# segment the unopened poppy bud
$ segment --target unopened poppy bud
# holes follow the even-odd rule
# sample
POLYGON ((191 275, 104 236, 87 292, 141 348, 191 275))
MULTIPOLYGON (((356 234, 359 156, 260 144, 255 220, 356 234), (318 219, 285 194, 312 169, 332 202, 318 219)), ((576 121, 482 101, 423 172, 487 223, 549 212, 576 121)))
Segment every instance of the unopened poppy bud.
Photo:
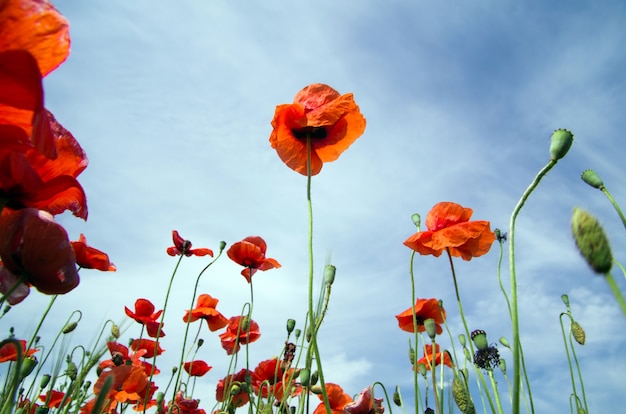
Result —
POLYGON ((294 332, 295 338, 298 339, 300 337, 301 333, 301 329, 295 329, 294 332))
POLYGON ((565 129, 557 129, 552 135, 551 140, 550 151, 550 155, 552 160, 556 161, 564 157, 570 148, 572 144, 574 139, 574 135, 569 131, 565 129))
POLYGON ((246 316, 241 319, 241 328, 242 332, 245 332, 249 330, 250 326, 250 318, 247 316, 246 316))
POLYGON ((504 376, 505 374, 506 376, 506 363, 504 359, 502 358, 501 358, 498 363, 500 369, 504 376))
POLYGON ((23 379, 27 377, 34 369, 37 365, 38 361, 37 360, 34 356, 29 356, 23 359, 20 371, 20 375, 21 379, 23 379))
POLYGON ((501 337, 499 340, 500 343, 507 348, 511 349, 510 348, 510 344, 508 340, 504 337, 501 337))
POLYGON ((10 305, 7 305, 3 308, 2 315, 4 315, 10 311, 11 307, 10 305))
POLYGON ((51 378, 52 377, 48 374, 44 374, 40 382, 40 388, 43 389, 47 386, 51 378))
POLYGON ((471 334, 471 338, 478 350, 483 350, 487 348, 488 347, 488 343, 487 339, 486 332, 482 330, 474 330, 471 334))
POLYGON ((240 385, 236 384, 233 384, 230 388, 230 392, 231 396, 235 396, 236 395, 240 392, 241 388, 240 385))
POLYGON ((577 412, 577 414, 587 414, 586 410, 582 407, 578 407, 577 412))
POLYGON ((396 406, 400 407, 402 406, 402 402, 400 393, 400 389, 398 385, 397 384, 394 392, 393 395, 393 401, 396 406))
POLYGON ((299 373, 299 377, 301 385, 306 387, 309 385, 310 381, 310 370, 305 368, 303 369, 301 369, 299 373))
POLYGON ((581 325, 577 322, 576 321, 572 321, 570 327, 570 328, 572 335, 576 342, 580 344, 580 345, 584 345, 586 337, 585 332, 581 325))
POLYGON ((49 412, 49 407, 43 406, 36 406, 36 407, 34 411, 35 414, 48 414, 49 412))
POLYGON ((306 330, 306 332, 305 337, 307 342, 310 342, 312 338, 312 333, 310 328, 309 326, 306 330))
POLYGON ((68 366, 65 372, 65 373, 72 381, 76 379, 77 375, 77 368, 76 364, 72 361, 68 361, 68 366))
POLYGON ((472 361, 472 356, 470 350, 468 348, 464 348, 464 353, 465 357, 468 361, 472 361))
POLYGON ((157 407, 162 407, 163 402, 164 400, 165 394, 162 392, 158 392, 156 396, 156 403, 157 407))
POLYGON ((460 343, 462 347, 466 347, 466 338, 464 334, 460 334, 458 335, 459 343, 460 343))
POLYGON ((120 336, 121 335, 119 326, 117 324, 113 324, 111 327, 111 335, 116 339, 118 339, 120 336))
POLYGON ((295 326, 296 322, 294 319, 288 319, 286 325, 287 333, 290 334, 294 331, 295 326))
POLYGON ((588 169, 589 170, 586 170, 582 173, 581 178, 584 182, 593 187, 598 189, 602 189, 604 186, 603 180, 601 179, 597 173, 592 170, 588 169))
POLYGON ((325 266, 324 273, 324 282, 328 285, 332 285, 335 279, 336 270, 335 266, 329 264, 325 266))
POLYGON ((219 246, 219 250, 220 252, 224 250, 227 245, 228 244, 224 241, 220 241, 219 246))
POLYGON ((322 394, 322 390, 321 386, 317 385, 310 387, 310 391, 314 393, 315 394, 322 394))
POLYGON ((432 408, 428 407, 427 407, 424 412, 424 414, 435 414, 435 412, 432 408))
POLYGON ((469 392, 464 381, 459 375, 455 375, 452 382, 452 392, 455 402, 461 413, 466 414, 475 414, 475 408, 469 392))
POLYGON ((88 391, 92 384, 92 382, 90 381, 85 381, 84 385, 83 386, 84 391, 86 392, 88 391))
POLYGON ((311 386, 317 384, 317 383, 319 379, 319 373, 318 371, 314 371, 311 375, 310 381, 309 381, 311 386))
POLYGON ((609 241, 603 229, 597 220, 590 214, 584 210, 576 207, 573 214, 571 223, 573 236, 579 251, 583 257, 594 271, 599 274, 606 274, 611 270, 613 259, 609 241))
POLYGON ((177 370, 178 372, 178 368, 177 366, 173 366, 172 369, 172 374, 176 374, 177 370))
POLYGON ((567 294, 563 294, 562 296, 561 294, 561 298, 566 307, 568 307, 569 309, 570 305, 569 298, 567 294))
POLYGON ((417 213, 416 213, 412 215, 411 218, 413 222, 418 229, 420 229, 421 225, 421 216, 417 213))
POLYGON ((421 363, 419 364, 418 365, 418 370, 420 374, 424 377, 426 377, 427 374, 426 365, 421 363))
POLYGON ((204 343, 204 342, 203 338, 199 338, 198 340, 197 347, 200 348, 204 343))
POLYGON ((436 324, 434 319, 430 318, 429 318, 424 321, 424 326, 427 333, 431 340, 434 340, 436 337, 436 324))
POLYGON ((416 358, 415 357, 416 354, 414 349, 411 347, 410 346, 409 353, 409 358, 411 365, 414 365, 415 363, 416 358))
POLYGON ((77 326, 77 322, 72 322, 70 323, 65 325, 65 326, 62 331, 63 334, 67 334, 73 331, 74 331, 77 326))

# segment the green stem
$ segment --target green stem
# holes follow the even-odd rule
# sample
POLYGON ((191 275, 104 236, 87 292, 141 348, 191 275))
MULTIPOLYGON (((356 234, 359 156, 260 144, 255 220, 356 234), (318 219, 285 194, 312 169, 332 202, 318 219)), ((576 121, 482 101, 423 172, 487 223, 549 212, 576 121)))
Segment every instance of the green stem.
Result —
MULTIPOLYGON (((511 313, 513 336, 513 358, 514 362, 513 383, 513 393, 512 414, 519 414, 520 410, 521 360, 521 345, 519 327, 518 300, 516 275, 515 270, 515 256, 514 252, 515 240, 515 226, 517 217, 529 196, 539 183, 544 176, 556 165, 557 161, 551 159, 539 172, 525 191, 515 207, 510 219, 509 232, 509 260, 511 295, 511 313)), ((530 400, 531 410, 534 414, 534 407, 532 397, 530 400)), ((528 383, 528 391, 530 394, 530 387, 528 383)))
POLYGON ((574 336, 570 334, 569 338, 570 346, 576 367, 579 381, 581 388, 581 392, 583 397, 583 401, 585 408, 585 413, 589 413, 588 405, 587 404, 586 395, 582 373, 580 367, 579 361, 578 361, 574 345, 572 341, 574 336))
MULTIPOLYGON (((417 360, 418 347, 419 341, 417 318, 415 307, 416 299, 415 288, 414 265, 415 251, 412 251, 410 261, 410 266, 411 292, 411 300, 414 334, 415 352, 414 357, 414 361, 411 361, 413 365, 413 370, 414 394, 417 398, 420 394, 419 395, 418 378, 418 371, 416 362, 417 360)), ((419 414, 419 406, 416 400, 415 405, 415 414, 419 414)), ((419 226, 417 231, 420 231, 419 226)))
POLYGON ((496 402, 496 405, 498 409, 498 414, 503 414, 501 401, 500 400, 499 393, 496 382, 493 375, 493 370, 489 368, 488 373, 488 374, 496 402))
POLYGON ((561 330, 566 352, 567 359, 569 368, 571 384, 572 384, 572 389, 574 396, 577 396, 577 393, 575 381, 573 369, 567 338, 563 324, 563 320, 562 319, 564 315, 568 316, 571 320, 571 315, 565 312, 562 312, 559 317, 560 321, 561 330))
POLYGON ((625 228, 626 228, 626 218, 621 210, 619 206, 608 190, 607 191, 606 187, 602 186, 601 190, 606 196, 609 200, 618 214, 625 228))
POLYGON ((626 316, 626 302, 613 277, 610 273, 605 274, 605 275, 607 282, 611 288, 612 292, 621 308, 621 309, 625 316, 626 316))

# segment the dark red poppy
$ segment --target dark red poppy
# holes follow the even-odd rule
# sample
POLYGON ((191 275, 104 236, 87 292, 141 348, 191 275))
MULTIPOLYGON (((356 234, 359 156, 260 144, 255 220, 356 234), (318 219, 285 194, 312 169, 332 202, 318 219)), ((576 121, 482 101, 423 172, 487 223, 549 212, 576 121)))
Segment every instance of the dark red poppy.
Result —
POLYGON ((137 351, 142 349, 147 351, 144 357, 147 358, 151 358, 157 355, 161 355, 164 351, 159 344, 152 340, 148 339, 136 339, 132 341, 130 348, 134 351, 137 351))
POLYGON ((191 376, 195 376, 200 377, 206 374, 212 367, 205 362, 201 360, 193 360, 195 361, 185 362, 183 365, 184 370, 191 376))
MULTIPOLYGON (((0 217, 0 259, 5 270, 16 276, 25 275, 25 282, 33 286, 43 293, 50 294, 65 294, 79 285, 79 276, 76 268, 75 255, 64 228, 55 222, 49 213, 35 209, 30 208, 14 211, 5 208, 0 217)), ((0 282, 0 288, 4 294, 6 284, 4 280, 0 282)), ((5 278, 5 272, 1 274, 5 278)))
POLYGON ((267 247, 265 242, 260 236, 249 236, 239 242, 234 243, 227 251, 228 257, 232 260, 245 268, 241 273, 250 284, 251 278, 257 270, 263 271, 275 268, 280 268, 281 266, 276 260, 265 256, 267 247))
MULTIPOLYGON (((65 393, 56 390, 52 390, 44 394, 39 396, 40 401, 45 402, 47 401, 46 406, 50 408, 59 408, 62 401, 65 396, 65 393)), ((72 398, 68 398, 65 402, 66 404, 70 402, 72 398)))
MULTIPOLYGON (((10 361, 17 361, 18 355, 17 349, 15 343, 7 343, 0 348, 0 363, 10 361)), ((21 345, 22 355, 23 359, 24 358, 31 355, 39 351, 36 349, 29 349, 27 353, 26 348, 26 340, 18 340, 19 344, 21 345)))
MULTIPOLYGON (((453 367, 453 365, 449 352, 445 351, 441 352, 439 344, 435 344, 435 353, 434 358, 435 362, 435 366, 440 365, 443 361, 443 364, 451 368, 453 367)), ((417 361, 417 365, 421 364, 425 365, 428 369, 430 369, 433 356, 433 349, 432 344, 426 344, 424 347, 424 356, 417 361)))
MULTIPOLYGON (((159 330, 159 323, 158 319, 162 313, 162 309, 155 313, 155 307, 149 300, 141 298, 136 300, 135 305, 135 312, 131 311, 128 307, 125 307, 125 314, 137 322, 145 326, 148 334, 151 337, 156 337, 159 330)), ((161 330, 159 337, 165 336, 163 329, 163 325, 161 325, 161 330)))
POLYGON ((224 327, 228 324, 228 320, 219 311, 215 310, 219 300, 207 294, 202 294, 197 297, 196 307, 190 311, 186 311, 183 317, 183 322, 193 322, 199 319, 205 319, 211 332, 215 331, 224 327))
POLYGON ((384 413, 383 400, 382 398, 374 398, 372 386, 369 386, 361 391, 354 401, 344 406, 344 412, 348 414, 380 414, 384 413))
POLYGON ((303 175, 307 175, 307 138, 311 141, 310 159, 311 163, 311 175, 315 175, 320 172, 324 162, 334 161, 358 138, 364 133, 366 122, 355 102, 351 93, 342 95, 328 85, 322 84, 313 84, 306 87, 297 93, 292 104, 277 105, 272 123, 273 130, 270 137, 270 144, 277 152, 282 161, 290 168, 303 175))
POLYGON ((446 315, 445 310, 440 304, 439 300, 433 298, 429 299, 417 299, 415 306, 404 311, 396 316, 400 329, 409 332, 415 332, 415 328, 413 322, 413 309, 415 310, 417 325, 417 332, 425 332, 424 322, 428 319, 433 319, 436 324, 436 333, 441 335, 442 331, 441 323, 442 325, 445 321, 446 315))
POLYGON ((240 316, 235 316, 230 318, 225 332, 219 335, 222 347, 226 350, 228 355, 238 352, 240 348, 240 345, 247 344, 254 342, 261 336, 258 324, 254 321, 246 317, 240 316))
POLYGON ((167 412, 171 412, 181 414, 206 414, 205 410, 199 407, 199 399, 190 399, 185 397, 182 391, 180 391, 176 394, 174 402, 170 403, 167 412))
POLYGON ((486 254, 495 240, 495 233, 490 230, 490 223, 486 221, 469 221, 473 212, 472 208, 465 208, 458 204, 450 202, 440 202, 431 209, 426 218, 426 226, 428 230, 419 232, 408 238, 403 244, 422 255, 432 255, 438 258, 445 249, 450 250, 450 255, 460 257, 466 260, 486 254))
POLYGON ((111 263, 107 254, 88 245, 84 235, 80 234, 78 241, 72 241, 71 243, 75 253, 77 266, 87 269, 94 269, 104 271, 116 271, 115 264, 111 263))
POLYGON ((246 377, 251 376, 252 372, 246 369, 242 369, 235 374, 232 374, 224 378, 219 380, 216 389, 216 400, 219 402, 224 402, 224 396, 227 395, 229 396, 230 405, 235 408, 240 407, 249 402, 250 396, 246 389, 248 388, 243 385, 247 383, 246 377), (229 391, 225 393, 224 387, 227 387, 229 391))
POLYGON ((174 246, 167 248, 167 253, 171 256, 181 255, 190 256, 194 255, 197 256, 203 256, 208 255, 213 257, 213 251, 207 248, 191 249, 192 243, 189 241, 182 238, 176 230, 172 230, 174 246))
MULTIPOLYGON (((332 414, 344 414, 344 407, 354 401, 348 394, 343 391, 342 387, 336 384, 332 383, 326 383, 326 390, 332 414)), ((326 410, 325 405, 323 401, 323 396, 319 393, 318 398, 322 401, 316 408, 312 414, 326 414, 326 410)))

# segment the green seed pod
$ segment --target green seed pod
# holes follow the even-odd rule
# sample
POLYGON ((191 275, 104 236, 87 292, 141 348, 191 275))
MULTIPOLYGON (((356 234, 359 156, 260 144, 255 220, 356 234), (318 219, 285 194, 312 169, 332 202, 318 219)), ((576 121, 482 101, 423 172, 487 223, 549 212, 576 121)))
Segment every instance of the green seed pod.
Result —
POLYGON ((418 214, 416 213, 412 215, 411 218, 416 227, 419 229, 421 225, 421 216, 418 214))
POLYGON ((295 329, 294 332, 295 338, 298 339, 300 337, 301 333, 301 329, 295 329))
POLYGON ((574 139, 574 135, 569 131, 565 129, 557 129, 552 135, 551 139, 550 152, 551 159, 555 161, 560 159, 564 157, 569 150, 572 144, 574 139))
POLYGON ((573 236, 579 251, 583 257, 594 271, 599 274, 606 274, 611 270, 613 259, 610 244, 605 232, 597 220, 590 214, 584 210, 575 207, 571 222, 573 236))
POLYGON ((602 180, 597 173, 596 173, 592 170, 588 169, 583 172, 581 176, 581 179, 586 183, 592 187, 599 189, 601 189, 605 186, 602 180))
POLYGON ((287 333, 290 334, 292 333, 295 327, 296 323, 297 322, 293 319, 288 319, 286 325, 287 333))
POLYGON ((73 331, 74 331, 77 326, 77 322, 72 322, 66 325, 65 326, 62 331, 63 334, 67 334, 73 331))
POLYGON ((436 337, 436 324, 434 319, 430 318, 429 318, 424 321, 424 326, 427 333, 431 340, 435 341, 434 340, 436 337))
POLYGON ((400 389, 398 385, 397 385, 393 394, 393 401, 396 406, 401 407, 402 405, 402 401, 400 393, 400 389))
POLYGON ((563 294, 562 296, 561 294, 561 298, 566 307, 568 307, 569 309, 570 305, 569 298, 567 294, 563 294))
POLYGON ((464 414, 475 414, 475 408, 469 392, 464 381, 459 375, 455 375, 455 376, 452 382, 452 393, 456 404, 460 411, 464 414))
POLYGON ((319 378, 319 375, 318 371, 314 371, 311 375, 310 381, 309 381, 311 386, 316 385, 319 378))
POLYGON ((471 338, 478 350, 483 350, 487 348, 488 347, 488 343, 487 339, 486 332, 482 330, 474 330, 471 334, 471 338))
POLYGON ((40 382, 40 388, 43 389, 47 386, 51 378, 52 377, 48 374, 44 374, 40 382))
POLYGON ((324 282, 328 285, 332 285, 335 279, 336 270, 335 266, 329 264, 325 266, 324 273, 324 282))
POLYGON ((219 248, 219 250, 220 252, 224 250, 227 244, 225 241, 220 241, 219 248))
POLYGON ((459 342, 461 345, 461 346, 465 348, 466 346, 466 338, 464 334, 459 334, 458 336, 459 342))
POLYGON ((310 370, 308 369, 304 368, 300 370, 299 375, 300 382, 302 386, 307 387, 309 385, 310 381, 310 370))
POLYGON ((199 348, 204 344, 204 340, 203 338, 199 338, 197 343, 197 347, 199 348))
POLYGON ((23 359, 20 371, 20 377, 22 380, 28 376, 34 369, 37 365, 38 361, 37 360, 34 356, 29 356, 23 359))
POLYGON ((577 322, 576 321, 572 321, 570 327, 571 333, 575 341, 581 345, 584 345, 586 337, 585 332, 581 325, 577 322))

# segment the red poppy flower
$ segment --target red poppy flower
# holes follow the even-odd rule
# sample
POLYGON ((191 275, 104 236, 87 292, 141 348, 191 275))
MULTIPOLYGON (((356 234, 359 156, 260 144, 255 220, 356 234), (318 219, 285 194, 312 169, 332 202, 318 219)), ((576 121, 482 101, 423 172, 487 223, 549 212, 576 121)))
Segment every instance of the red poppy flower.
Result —
POLYGON ((142 366, 136 365, 122 365, 103 370, 98 379, 94 385, 94 394, 99 394, 108 378, 111 377, 113 382, 106 397, 115 401, 115 403, 136 403, 143 400, 147 397, 150 398, 156 388, 148 379, 148 376, 142 366))
MULTIPOLYGON (((65 396, 65 393, 55 390, 51 390, 45 394, 38 397, 43 402, 47 401, 46 406, 50 408, 59 408, 62 401, 65 396)), ((67 398, 66 403, 71 402, 71 398, 67 398)))
POLYGON ((269 141, 281 159, 288 167, 301 174, 307 175, 307 138, 311 139, 310 167, 312 176, 318 174, 321 170, 323 163, 334 161, 358 138, 362 135, 365 129, 366 122, 354 100, 351 93, 342 95, 328 85, 320 84, 313 84, 306 87, 297 93, 292 104, 283 104, 276 107, 275 114, 271 124, 273 128, 269 141))
POLYGON ((230 405, 236 408, 240 407, 249 402, 250 395, 244 389, 241 385, 247 382, 246 377, 251 375, 251 371, 246 369, 242 369, 235 374, 231 374, 223 379, 219 380, 216 389, 216 400, 219 402, 224 402, 224 394, 229 395, 230 401, 230 405), (230 391, 226 393, 224 389, 226 386, 230 391))
MULTIPOLYGON (((344 409, 347 405, 353 401, 351 397, 346 393, 343 390, 339 385, 332 383, 326 383, 326 390, 332 414, 344 414, 344 409)), ((318 396, 322 401, 316 408, 313 414, 326 414, 326 409, 323 401, 323 397, 320 393, 318 396)))
MULTIPOLYGON (((158 319, 162 313, 162 309, 155 313, 155 307, 149 300, 140 298, 135 301, 135 312, 132 312, 129 308, 125 307, 125 314, 130 317, 142 325, 146 326, 147 332, 150 337, 156 338, 160 323, 158 319)), ((163 329, 163 325, 161 325, 161 331, 159 337, 165 336, 163 329)))
POLYGON ((373 398, 372 385, 360 391, 362 392, 357 396, 356 400, 344 406, 344 412, 350 414, 380 414, 384 413, 384 408, 382 404, 383 400, 382 398, 373 398))
POLYGON ((263 361, 261 361, 252 373, 251 378, 251 384, 256 394, 261 396, 266 399, 272 394, 277 401, 282 401, 284 397, 285 388, 287 388, 290 396, 297 395, 301 392, 302 387, 295 384, 293 380, 294 374, 294 370, 290 369, 286 371, 283 368, 282 361, 278 361, 278 357, 263 361), (291 384, 288 385, 284 383, 291 378, 291 384))
POLYGON ((195 360, 190 362, 185 362, 183 366, 184 370, 191 376, 195 376, 199 377, 205 375, 212 367, 205 362, 201 360, 195 360))
MULTIPOLYGON (((50 214, 46 212, 30 208, 13 211, 5 208, 2 213, 0 221, 0 257, 4 269, 15 276, 26 274, 26 283, 30 284, 43 293, 50 294, 64 294, 75 288, 79 283, 79 276, 76 268, 75 255, 64 228, 55 222, 50 214)), ((0 288, 4 293, 6 284, 4 280, 8 275, 3 271, 0 275, 3 279, 0 283, 0 288)), ((18 298, 17 303, 24 297, 18 298)))
POLYGON ((183 317, 183 322, 193 322, 199 319, 203 319, 207 321, 208 326, 211 331, 215 331, 224 327, 228 324, 228 320, 219 311, 215 310, 219 300, 207 294, 202 294, 197 298, 196 307, 190 311, 187 311, 183 317))
POLYGON ((238 352, 241 344, 247 344, 257 341, 261 335, 258 324, 254 321, 246 317, 240 316, 235 316, 230 318, 225 332, 219 335, 222 347, 226 350, 228 355, 238 352))
MULTIPOLYGON (((453 367, 453 364, 450 355, 448 351, 440 352, 440 348, 439 344, 435 344, 435 366, 439 366, 442 362, 447 366, 451 368, 453 367)), ((424 347, 424 356, 417 361, 417 365, 422 364, 430 369, 433 353, 432 344, 426 344, 424 347)))
POLYGON ((105 360, 100 363, 98 367, 101 369, 110 368, 121 365, 132 365, 143 366, 145 373, 152 373, 156 375, 160 373, 160 370, 156 367, 144 360, 140 360, 148 351, 144 349, 140 349, 131 355, 128 348, 124 345, 113 341, 107 342, 107 344, 112 359, 105 360))
POLYGON ((133 351, 143 350, 142 349, 147 351, 144 357, 147 358, 151 358, 157 355, 161 355, 164 351, 157 342, 152 340, 146 339, 136 339, 132 341, 130 346, 133 351))
POLYGON ((458 204, 450 202, 442 202, 437 204, 431 209, 426 218, 426 226, 428 230, 417 233, 407 239, 404 244, 422 255, 427 255, 431 254, 438 258, 444 250, 449 249, 451 255, 461 257, 465 260, 469 260, 473 257, 481 256, 487 253, 495 239, 495 235, 490 229, 490 223, 486 221, 469 221, 473 212, 472 208, 465 208, 458 204))
POLYGON ((191 249, 192 243, 189 241, 182 238, 176 230, 172 230, 174 246, 167 248, 167 253, 171 256, 181 255, 183 254, 188 257, 193 255, 198 256, 203 256, 208 255, 213 257, 213 251, 207 248, 191 249))
MULTIPOLYGON (((10 361, 17 361, 18 356, 17 349, 14 343, 7 343, 0 348, 0 363, 10 361)), ((18 340, 21 346, 22 354, 23 359, 39 351, 36 349, 29 349, 27 353, 26 348, 26 340, 18 340)))
POLYGON ((72 241, 71 243, 75 253, 76 258, 76 262, 81 268, 90 269, 95 269, 103 271, 116 271, 115 264, 111 263, 107 254, 88 245, 84 235, 80 234, 78 241, 72 241))
POLYGON ((204 409, 198 408, 199 404, 199 399, 189 399, 184 397, 182 390, 176 393, 174 402, 170 404, 166 412, 171 412, 181 414, 205 414, 206 412, 204 409))
POLYGON ((404 311, 396 316, 400 329, 409 332, 415 332, 415 328, 413 324, 413 308, 415 310, 417 325, 417 332, 425 332, 424 321, 428 319, 433 319, 436 324, 436 333, 441 335, 442 331, 441 323, 442 325, 445 321, 446 315, 445 310, 440 305, 439 300, 433 298, 429 299, 417 299, 415 306, 404 311))
POLYGON ((227 254, 230 259, 242 266, 246 267, 241 273, 250 284, 251 278, 257 270, 263 271, 275 268, 279 268, 282 266, 274 259, 265 257, 267 247, 265 242, 260 236, 249 236, 239 242, 235 243, 228 249, 227 254))

